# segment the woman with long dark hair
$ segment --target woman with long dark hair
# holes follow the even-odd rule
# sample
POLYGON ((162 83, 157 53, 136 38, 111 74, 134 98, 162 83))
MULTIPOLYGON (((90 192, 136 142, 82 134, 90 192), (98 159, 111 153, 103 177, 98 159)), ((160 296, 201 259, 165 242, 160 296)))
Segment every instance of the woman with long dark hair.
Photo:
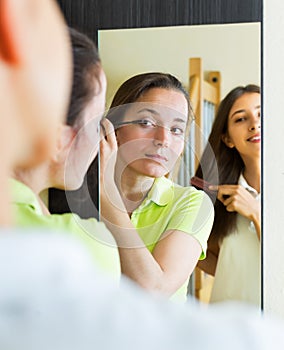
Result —
POLYGON ((253 84, 234 88, 220 103, 208 142, 195 175, 214 185, 217 177, 219 178, 219 186, 210 186, 210 190, 217 190, 217 199, 215 203, 215 220, 209 240, 207 258, 199 263, 199 267, 209 274, 215 275, 211 301, 219 301, 231 299, 236 300, 241 300, 258 304, 260 297, 260 204, 259 200, 261 168, 260 163, 261 157, 260 88, 253 84))

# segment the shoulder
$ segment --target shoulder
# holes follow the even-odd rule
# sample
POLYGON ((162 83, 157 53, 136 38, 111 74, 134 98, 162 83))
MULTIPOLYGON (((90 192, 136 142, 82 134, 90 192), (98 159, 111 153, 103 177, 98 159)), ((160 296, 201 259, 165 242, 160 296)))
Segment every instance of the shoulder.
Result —
POLYGON ((175 187, 175 198, 174 203, 176 210, 181 212, 184 216, 184 220, 188 216, 188 220, 193 220, 195 223, 195 227, 202 227, 208 224, 211 228, 214 218, 214 206, 209 196, 203 191, 199 190, 192 186, 184 187, 177 185, 175 187), (186 212, 189 215, 185 215, 186 212))
POLYGON ((209 198, 205 192, 201 190, 199 190, 192 186, 182 186, 165 177, 160 177, 162 178, 157 178, 154 183, 153 188, 157 189, 161 192, 169 191, 173 192, 175 197, 181 197, 185 196, 189 197, 190 196, 196 198, 200 198, 207 197, 209 198))
POLYGON ((77 214, 71 213, 67 213, 65 214, 52 214, 46 217, 49 222, 53 225, 74 233, 84 233, 92 237, 107 236, 111 235, 103 222, 99 222, 94 218, 84 219, 80 218, 77 214))
POLYGON ((208 205, 213 206, 211 201, 209 197, 204 191, 196 189, 195 187, 191 186, 184 187, 177 184, 174 184, 174 190, 175 198, 185 198, 192 202, 201 202, 203 201, 208 202, 208 205))
POLYGON ((91 238, 96 238, 100 240, 104 240, 107 238, 112 241, 111 236, 104 223, 100 222, 93 218, 89 219, 81 219, 78 215, 73 213, 63 214, 56 214, 46 215, 40 214, 31 206, 18 204, 15 210, 16 224, 20 226, 29 227, 40 227, 48 229, 54 231, 58 231, 67 233, 76 236, 88 236, 91 238))

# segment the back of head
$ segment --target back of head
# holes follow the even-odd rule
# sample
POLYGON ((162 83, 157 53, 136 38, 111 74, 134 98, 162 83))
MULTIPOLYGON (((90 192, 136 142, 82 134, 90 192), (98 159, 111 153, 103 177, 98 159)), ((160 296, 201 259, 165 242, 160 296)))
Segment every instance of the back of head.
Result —
MULTIPOLYGON (((5 172, 9 173, 13 166, 26 166, 37 163, 47 158, 50 153, 55 146, 55 138, 57 127, 66 114, 68 100, 71 84, 71 59, 70 44, 64 20, 54 0, 25 0, 21 1, 13 0, 0 0, 0 9, 0 114, 2 121, 0 143, 2 165, 0 179, 2 188, 6 177, 5 172)), ((5 222, 5 213, 2 218, 5 222)), ((8 207, 4 203, 2 207, 8 207)))
MULTIPOLYGON (((98 94, 102 91, 101 78, 102 69, 99 55, 96 46, 92 40, 86 35, 73 28, 69 28, 69 32, 72 46, 73 64, 73 82, 71 95, 69 103, 68 111, 65 123, 74 129, 74 133, 83 129, 84 117, 87 107, 98 94)), ((91 200, 89 206, 86 202, 89 197, 89 193, 86 182, 79 191, 65 191, 53 188, 49 190, 49 209, 51 213, 63 213, 70 212, 70 206, 74 212, 83 216, 86 211, 86 207, 91 207, 92 217, 94 214, 93 204, 91 200), (84 207, 83 211, 80 207, 84 207)), ((94 133, 93 138, 97 137, 94 133)))
POLYGON ((0 56, 0 79, 1 89, 0 114, 9 118, 10 124, 6 126, 5 134, 13 141, 10 149, 11 157, 15 158, 15 164, 35 163, 46 157, 55 142, 54 135, 59 122, 64 119, 70 91, 71 75, 71 64, 70 43, 64 20, 55 2, 51 0, 32 0, 16 1, 2 0, 0 4, 0 33, 1 37, 0 56))
POLYGON ((69 28, 69 32, 71 41, 73 61, 73 82, 71 96, 68 109, 66 124, 72 126, 76 126, 82 116, 87 105, 100 90, 100 75, 102 70, 99 55, 96 47, 93 41, 89 37, 73 28, 69 28))

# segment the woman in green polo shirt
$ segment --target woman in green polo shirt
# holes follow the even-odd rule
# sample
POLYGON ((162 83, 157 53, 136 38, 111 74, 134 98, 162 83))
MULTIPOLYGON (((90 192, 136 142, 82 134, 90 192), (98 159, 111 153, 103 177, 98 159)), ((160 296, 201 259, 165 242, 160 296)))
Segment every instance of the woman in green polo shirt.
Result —
POLYGON ((118 282, 120 278, 120 265, 117 247, 112 235, 103 224, 94 219, 83 220, 78 216, 73 214, 51 215, 40 197, 40 193, 48 188, 53 187, 72 190, 80 187, 89 166, 96 155, 99 147, 99 123, 105 108, 106 79, 101 66, 97 50, 93 42, 84 35, 74 30, 70 30, 73 55, 73 80, 72 93, 66 123, 61 125, 58 131, 56 148, 50 158, 36 167, 18 168, 14 171, 14 177, 11 183, 13 196, 12 200, 16 223, 19 227, 37 227, 50 229, 54 231, 65 232, 76 236, 85 241, 92 251, 96 263, 104 271, 111 274, 118 282))
POLYGON ((212 203, 206 194, 191 187, 181 187, 165 176, 170 173, 183 151, 185 139, 190 122, 190 105, 187 93, 180 82, 172 75, 160 73, 147 73, 134 76, 122 84, 114 97, 109 113, 103 123, 105 136, 101 144, 101 217, 115 237, 119 247, 122 272, 148 290, 181 299, 186 298, 188 280, 199 259, 205 258, 207 242, 212 226, 214 214, 212 203))

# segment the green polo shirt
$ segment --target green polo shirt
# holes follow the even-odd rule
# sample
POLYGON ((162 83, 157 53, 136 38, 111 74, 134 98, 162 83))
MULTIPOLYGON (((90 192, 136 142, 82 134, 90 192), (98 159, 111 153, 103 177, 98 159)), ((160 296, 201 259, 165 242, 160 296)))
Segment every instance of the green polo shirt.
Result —
MULTIPOLYGON (((198 190, 193 187, 183 187, 176 184, 164 177, 156 178, 148 195, 139 207, 132 213, 131 220, 148 249, 152 252, 163 233, 169 230, 179 230, 191 235, 200 243, 202 250, 200 259, 204 259, 206 255, 207 243, 213 223, 214 217, 214 210, 212 202, 205 192, 198 190)), ((173 299, 186 299, 188 279, 182 287, 174 294, 173 299)))
POLYGON ((41 207, 36 196, 32 190, 24 184, 11 178, 12 203, 16 226, 26 228, 30 227, 34 228, 36 227, 49 229, 53 231, 64 232, 79 237, 79 239, 86 243, 92 253, 97 266, 106 273, 111 275, 118 282, 120 278, 120 261, 117 246, 113 237, 103 223, 99 222, 95 219, 81 219, 77 214, 59 214, 43 215, 41 207))

